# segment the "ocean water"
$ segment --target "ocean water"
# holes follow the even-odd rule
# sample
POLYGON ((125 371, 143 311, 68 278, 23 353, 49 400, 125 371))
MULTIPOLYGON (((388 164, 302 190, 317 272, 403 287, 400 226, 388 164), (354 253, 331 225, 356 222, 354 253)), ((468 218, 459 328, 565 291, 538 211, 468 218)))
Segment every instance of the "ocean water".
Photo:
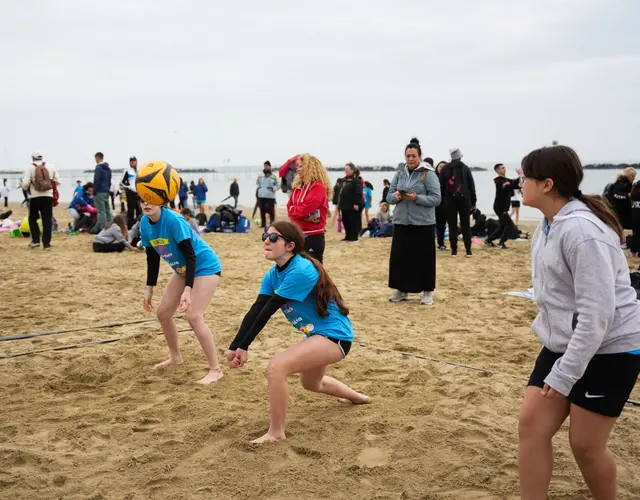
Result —
MULTIPOLYGON (((203 176, 209 189, 207 200, 208 204, 215 206, 228 196, 230 183, 237 176, 240 188, 239 204, 248 207, 253 207, 255 203, 256 180, 261 171, 261 167, 217 167, 215 172, 191 174, 183 174, 183 178, 188 184, 192 179, 196 182, 203 176)), ((493 180, 496 174, 491 170, 473 173, 478 197, 478 207, 486 214, 491 214, 495 191, 493 180)), ((71 200, 77 181, 87 182, 92 180, 93 175, 79 171, 63 171, 59 172, 61 176, 60 195, 60 205, 55 209, 66 208, 71 200)), ((613 181, 619 172, 615 170, 587 170, 581 189, 586 194, 601 194, 606 184, 613 181)), ((374 186, 374 208, 381 199, 384 179, 392 179, 394 172, 363 172, 363 177, 374 186)), ((2 178, 7 178, 10 189, 10 201, 19 202, 23 200, 22 190, 17 185, 20 174, 16 172, 15 174, 3 174, 2 178)), ((537 210, 522 206, 520 214, 522 220, 540 220, 540 215, 537 210)), ((277 192, 277 203, 279 207, 286 207, 287 195, 277 192)), ((507 164, 507 177, 516 177, 515 169, 516 165, 507 164)), ((330 171, 329 175, 332 182, 344 175, 342 171, 330 171)), ((120 179, 123 173, 115 173, 114 178, 120 179)), ((120 201, 116 198, 116 208, 120 201)), ((489 166, 482 164, 483 168, 489 166)))

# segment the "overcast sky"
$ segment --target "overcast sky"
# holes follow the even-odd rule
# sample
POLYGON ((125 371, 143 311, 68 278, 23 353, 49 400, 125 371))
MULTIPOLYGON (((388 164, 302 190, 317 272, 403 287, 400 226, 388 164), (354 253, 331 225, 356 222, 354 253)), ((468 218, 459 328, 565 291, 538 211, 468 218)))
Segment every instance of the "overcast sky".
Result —
POLYGON ((402 160, 404 147, 413 134, 419 137, 426 155, 443 160, 449 148, 460 147, 468 163, 518 160, 530 150, 556 139, 576 148, 584 161, 640 161, 640 0, 417 0, 392 2, 379 0, 242 1, 196 0, 28 0, 0 2, 0 169, 23 170, 32 150, 39 150, 60 169, 92 167, 94 153, 100 149, 112 166, 124 166, 132 153, 140 160, 163 159, 179 166, 215 166, 227 158, 235 165, 259 164, 267 158, 276 164, 299 152, 310 152, 329 165, 353 161, 360 164, 392 163, 402 160))

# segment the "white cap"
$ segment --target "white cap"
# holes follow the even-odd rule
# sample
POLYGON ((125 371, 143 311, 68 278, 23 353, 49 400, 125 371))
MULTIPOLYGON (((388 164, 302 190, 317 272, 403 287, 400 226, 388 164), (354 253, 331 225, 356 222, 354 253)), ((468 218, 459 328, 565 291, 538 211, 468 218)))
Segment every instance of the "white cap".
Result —
POLYGON ((40 152, 34 151, 31 156, 33 159, 38 160, 42 160, 42 154, 40 152))

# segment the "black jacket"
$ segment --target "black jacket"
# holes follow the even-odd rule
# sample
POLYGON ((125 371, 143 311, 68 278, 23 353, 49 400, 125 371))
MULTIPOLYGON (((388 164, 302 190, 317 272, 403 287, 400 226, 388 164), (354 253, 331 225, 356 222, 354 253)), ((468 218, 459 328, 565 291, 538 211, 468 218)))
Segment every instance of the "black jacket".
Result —
POLYGON ((494 179, 496 191, 493 209, 495 214, 499 216, 504 213, 509 212, 511 204, 511 198, 513 195, 515 189, 519 187, 520 181, 506 178, 506 177, 499 176, 494 179))
POLYGON ((230 196, 235 197, 239 196, 239 187, 238 183, 234 182, 230 185, 230 196))
POLYGON ((439 176, 441 187, 442 200, 446 200, 452 198, 449 188, 449 181, 454 176, 460 176, 462 193, 464 198, 469 201, 471 206, 475 206, 477 202, 477 197, 473 175, 469 167, 460 160, 455 160, 444 166, 441 170, 439 176))
POLYGON ((383 189, 382 198, 381 202, 386 202, 390 186, 385 186, 383 189))
POLYGON ((339 205, 341 210, 346 211, 354 211, 354 206, 361 206, 363 203, 362 191, 363 192, 361 180, 360 178, 356 176, 345 177, 342 189, 340 195, 339 205))

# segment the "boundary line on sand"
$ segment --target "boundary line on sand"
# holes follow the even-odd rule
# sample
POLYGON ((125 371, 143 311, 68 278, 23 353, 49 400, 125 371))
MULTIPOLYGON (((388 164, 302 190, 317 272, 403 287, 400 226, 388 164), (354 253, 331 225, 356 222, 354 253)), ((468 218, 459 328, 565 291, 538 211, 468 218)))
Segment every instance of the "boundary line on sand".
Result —
MULTIPOLYGON (((431 357, 420 354, 404 352, 399 350, 362 343, 356 343, 361 347, 369 349, 399 354, 403 356, 434 362, 487 374, 492 375, 496 374, 513 378, 520 380, 525 380, 520 377, 503 372, 493 372, 489 370, 455 362, 431 357)), ((95 345, 102 345, 116 342, 141 335, 139 332, 131 335, 110 339, 99 340, 67 345, 22 352, 14 354, 0 354, 0 359, 8 359, 31 355, 40 354, 46 352, 67 350, 95 345)), ((100 328, 106 328, 128 324, 140 323, 154 320, 157 318, 145 318, 147 319, 120 323, 115 323, 101 326, 100 328)), ((626 404, 631 406, 640 407, 640 401, 628 399, 626 404)), ((179 333, 191 332, 192 328, 178 329, 179 333)), ((80 331, 85 329, 77 329, 80 331)))

